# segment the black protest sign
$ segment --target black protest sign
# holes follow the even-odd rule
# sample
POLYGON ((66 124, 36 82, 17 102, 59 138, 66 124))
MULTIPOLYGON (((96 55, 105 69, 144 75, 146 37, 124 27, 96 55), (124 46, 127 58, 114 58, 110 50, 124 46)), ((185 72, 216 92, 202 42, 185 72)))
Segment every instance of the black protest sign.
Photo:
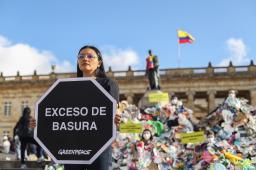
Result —
POLYGON ((89 78, 71 78, 67 79, 60 79, 55 82, 39 100, 36 105, 36 119, 37 125, 35 129, 35 138, 42 148, 46 150, 46 151, 55 162, 65 164, 90 164, 111 144, 115 137, 116 129, 114 122, 114 116, 116 108, 116 101, 95 79, 89 78))

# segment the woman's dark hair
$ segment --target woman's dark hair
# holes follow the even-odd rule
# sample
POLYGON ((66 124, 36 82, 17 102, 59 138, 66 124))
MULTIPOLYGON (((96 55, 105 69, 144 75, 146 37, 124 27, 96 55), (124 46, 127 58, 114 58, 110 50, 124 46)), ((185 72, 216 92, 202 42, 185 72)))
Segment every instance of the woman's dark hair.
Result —
POLYGON ((21 115, 26 116, 24 117, 30 116, 31 110, 29 107, 25 107, 23 110, 23 114, 21 115))
MULTIPOLYGON (((105 71, 103 63, 103 61, 101 53, 96 47, 87 45, 85 46, 84 46, 80 49, 78 54, 80 54, 80 52, 84 49, 88 49, 86 48, 94 50, 98 57, 98 60, 102 62, 101 63, 100 67, 96 69, 95 77, 96 75, 96 77, 105 78, 107 77, 105 71)), ((79 67, 78 62, 77 64, 77 77, 83 77, 83 74, 79 67)))

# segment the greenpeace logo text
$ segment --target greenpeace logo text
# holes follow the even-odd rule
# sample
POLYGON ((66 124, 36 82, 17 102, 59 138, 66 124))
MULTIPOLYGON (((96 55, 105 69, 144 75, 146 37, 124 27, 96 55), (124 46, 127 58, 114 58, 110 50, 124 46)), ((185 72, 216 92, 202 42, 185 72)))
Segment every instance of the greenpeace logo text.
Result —
POLYGON ((58 152, 59 155, 90 155, 90 154, 92 150, 79 150, 73 149, 75 150, 65 149, 60 149, 58 152))

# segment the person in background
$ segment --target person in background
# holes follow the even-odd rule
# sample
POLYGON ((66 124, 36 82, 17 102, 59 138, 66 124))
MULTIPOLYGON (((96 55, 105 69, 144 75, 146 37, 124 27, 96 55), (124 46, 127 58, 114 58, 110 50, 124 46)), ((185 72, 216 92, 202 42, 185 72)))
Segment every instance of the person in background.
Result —
POLYGON ((21 148, 20 150, 21 145, 18 135, 15 135, 13 139, 15 153, 16 155, 16 159, 19 160, 21 159, 21 148))
POLYGON ((21 168, 23 169, 27 167, 25 163, 25 151, 26 149, 28 144, 31 143, 36 144, 37 148, 37 158, 41 161, 40 159, 42 159, 41 151, 41 147, 39 145, 35 140, 33 137, 33 128, 32 130, 29 126, 30 120, 32 118, 30 114, 31 114, 31 111, 29 107, 25 107, 23 110, 22 116, 21 116, 14 129, 14 131, 18 136, 20 140, 21 144, 21 168))

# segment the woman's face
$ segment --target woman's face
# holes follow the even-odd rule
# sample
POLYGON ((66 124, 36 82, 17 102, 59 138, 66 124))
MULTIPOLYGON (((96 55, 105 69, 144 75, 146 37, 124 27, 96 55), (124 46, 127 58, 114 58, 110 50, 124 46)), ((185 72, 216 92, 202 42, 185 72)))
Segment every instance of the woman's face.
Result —
POLYGON ((95 76, 95 72, 98 67, 100 67, 101 63, 102 62, 98 60, 98 57, 96 53, 93 49, 87 48, 82 50, 81 50, 79 54, 78 61, 79 69, 82 71, 84 76, 91 76, 89 77, 95 76))
POLYGON ((143 135, 143 137, 146 141, 150 139, 151 137, 151 132, 146 130, 145 132, 144 130, 142 137, 143 135))

